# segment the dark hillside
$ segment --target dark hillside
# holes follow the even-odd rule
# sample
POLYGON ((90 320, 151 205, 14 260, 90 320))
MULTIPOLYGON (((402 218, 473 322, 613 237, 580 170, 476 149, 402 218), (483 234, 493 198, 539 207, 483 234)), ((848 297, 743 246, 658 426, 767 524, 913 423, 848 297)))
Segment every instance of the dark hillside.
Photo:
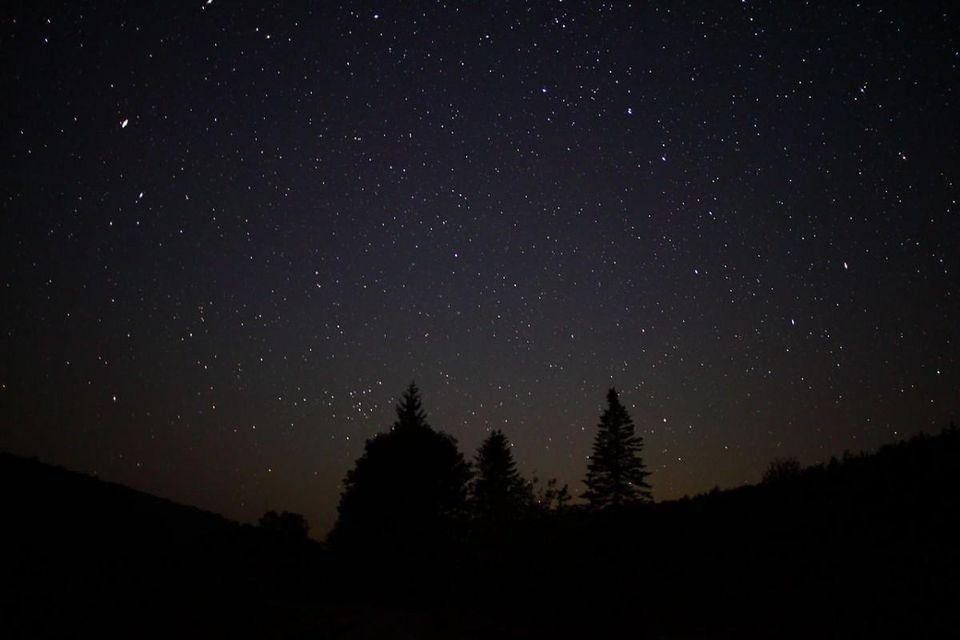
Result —
POLYGON ((522 620, 535 600, 539 611, 551 611, 557 634, 644 630, 660 635, 687 634, 729 637, 845 637, 858 633, 887 637, 939 637, 958 622, 960 596, 960 433, 953 427, 937 437, 920 436, 869 455, 848 456, 770 482, 701 495, 691 499, 610 510, 597 514, 574 511, 554 522, 539 522, 509 536, 476 567, 481 593, 495 584, 503 602, 524 603, 513 612, 522 620))
POLYGON ((0 500, 3 504, 4 572, 1 615, 4 629, 23 637, 123 633, 123 629, 140 629, 136 635, 195 625, 223 630, 237 627, 244 608, 237 603, 301 596, 313 590, 320 556, 315 543, 284 545, 253 527, 233 522, 218 515, 32 460, 0 453, 0 500), (228 617, 218 614, 224 607, 234 611, 228 617))
POLYGON ((786 637, 951 637, 960 609, 960 433, 954 427, 937 436, 927 436, 805 469, 795 468, 757 485, 712 492, 688 499, 590 512, 577 507, 548 513, 461 541, 458 546, 399 556, 377 546, 330 555, 314 543, 285 543, 258 529, 87 476, 8 455, 0 455, 0 483, 5 514, 3 624, 10 637, 113 635, 135 628, 149 635, 191 632, 214 636, 319 637, 540 638, 612 637, 695 638, 786 637))

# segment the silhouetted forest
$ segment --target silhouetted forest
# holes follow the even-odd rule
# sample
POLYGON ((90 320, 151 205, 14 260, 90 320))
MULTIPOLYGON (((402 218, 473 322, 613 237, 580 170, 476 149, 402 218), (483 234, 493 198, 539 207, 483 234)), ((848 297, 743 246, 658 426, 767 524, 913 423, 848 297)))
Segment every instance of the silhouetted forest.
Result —
POLYGON ((609 392, 585 474, 586 494, 575 505, 567 486, 524 479, 512 457, 508 434, 493 430, 471 458, 460 452, 455 439, 430 425, 416 386, 411 384, 398 405, 396 422, 369 442, 345 481, 337 525, 325 545, 308 538, 309 525, 300 514, 269 511, 254 525, 242 525, 213 514, 31 460, 0 453, 3 512, 4 575, 0 623, 3 637, 167 636, 368 638, 373 637, 475 638, 639 637, 664 638, 814 637, 953 637, 960 621, 960 432, 953 424, 937 436, 921 435, 870 453, 848 454, 808 468, 789 458, 772 461, 759 484, 656 503, 648 493, 657 480, 642 465, 643 443, 614 389, 609 392))

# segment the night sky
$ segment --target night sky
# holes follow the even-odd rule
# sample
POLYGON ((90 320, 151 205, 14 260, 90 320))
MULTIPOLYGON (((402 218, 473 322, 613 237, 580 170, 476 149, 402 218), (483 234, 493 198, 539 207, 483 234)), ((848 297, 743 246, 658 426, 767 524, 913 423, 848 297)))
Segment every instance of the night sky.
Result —
POLYGON ((432 426, 454 434, 468 458, 491 427, 505 430, 524 474, 558 478, 578 494, 606 389, 615 384, 639 428, 657 500, 756 481, 771 458, 791 455, 808 464, 945 426, 960 407, 959 19, 953 3, 752 2, 576 3, 242 3, 196 0, 189 2, 12 2, 0 11, 2 210, 0 229, 0 447, 251 522, 268 509, 301 511, 320 536, 333 524, 340 482, 371 434, 388 428, 399 393, 416 379, 432 426))

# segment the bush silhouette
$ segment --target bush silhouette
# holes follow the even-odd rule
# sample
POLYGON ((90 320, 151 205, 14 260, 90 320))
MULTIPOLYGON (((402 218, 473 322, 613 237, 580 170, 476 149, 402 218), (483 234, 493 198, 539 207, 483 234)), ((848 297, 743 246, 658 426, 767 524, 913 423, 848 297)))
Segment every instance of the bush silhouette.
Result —
POLYGON ((309 524, 302 514, 284 511, 280 514, 272 510, 265 513, 258 521, 260 529, 272 536, 288 541, 304 540, 308 538, 309 524))
POLYGON ((801 466, 798 460, 792 457, 782 457, 773 460, 765 471, 762 478, 762 482, 766 484, 783 481, 800 475, 801 471, 801 466))

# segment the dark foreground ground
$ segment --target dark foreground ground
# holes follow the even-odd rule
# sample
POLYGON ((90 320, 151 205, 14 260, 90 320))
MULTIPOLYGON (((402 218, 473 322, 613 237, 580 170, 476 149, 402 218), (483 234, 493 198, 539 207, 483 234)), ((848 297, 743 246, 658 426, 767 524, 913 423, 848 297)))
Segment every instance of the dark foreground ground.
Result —
POLYGON ((3 506, 0 605, 0 637, 119 637, 414 638, 743 638, 958 637, 960 614, 960 432, 951 428, 940 435, 919 437, 866 456, 848 456, 767 484, 714 492, 691 499, 592 514, 574 510, 537 518, 450 548, 398 553, 376 548, 349 555, 330 553, 317 543, 287 541, 208 513, 30 460, 0 454, 0 498, 3 506))

